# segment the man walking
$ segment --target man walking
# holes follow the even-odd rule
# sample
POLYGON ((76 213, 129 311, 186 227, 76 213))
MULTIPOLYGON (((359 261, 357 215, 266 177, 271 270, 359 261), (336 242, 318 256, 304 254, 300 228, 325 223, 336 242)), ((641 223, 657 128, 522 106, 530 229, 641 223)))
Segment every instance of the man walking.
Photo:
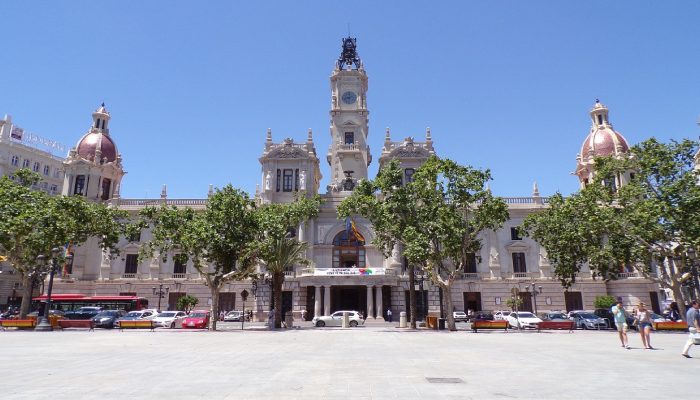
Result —
POLYGON ((686 321, 688 325, 689 329, 689 336, 687 341, 683 349, 682 355, 687 358, 692 358, 688 353, 691 347, 694 343, 694 338, 697 333, 700 332, 700 304, 698 300, 694 300, 691 304, 691 306, 688 310, 686 316, 686 321))
POLYGON ((393 314, 390 308, 388 309, 387 310, 387 317, 389 323, 393 322, 393 314))
POLYGON ((615 324, 617 328, 620 341, 623 348, 629 349, 627 331, 628 327, 626 321, 626 315, 623 306, 621 297, 618 297, 616 304, 612 306, 611 310, 613 314, 615 324))

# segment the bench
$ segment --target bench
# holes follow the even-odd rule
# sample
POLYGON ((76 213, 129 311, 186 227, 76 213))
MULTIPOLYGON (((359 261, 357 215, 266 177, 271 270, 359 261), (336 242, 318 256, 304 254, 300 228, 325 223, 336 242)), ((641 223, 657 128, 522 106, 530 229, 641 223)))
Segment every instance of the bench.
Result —
POLYGON ((542 330, 569 330, 569 332, 573 332, 575 326, 574 321, 543 321, 537 324, 538 328, 537 328, 539 333, 542 330))
POLYGON ((476 320, 472 322, 472 330, 476 333, 480 329, 502 329, 507 332, 508 326, 508 322, 505 320, 476 320))
POLYGON ((5 320, 0 320, 0 327, 3 331, 7 328, 28 329, 33 329, 36 325, 36 319, 7 319, 5 320))
POLYGON ((154 332, 155 325, 155 321, 151 320, 123 320, 119 322, 119 326, 120 330, 127 329, 149 329, 154 332))
POLYGON ((94 331, 95 323, 91 320, 78 320, 62 319, 58 321, 58 325, 62 330, 68 328, 86 328, 90 330, 90 331, 94 331))
POLYGON ((675 321, 677 322, 669 321, 663 322, 653 322, 653 326, 655 330, 672 330, 687 331, 688 327, 687 323, 683 321, 675 321))

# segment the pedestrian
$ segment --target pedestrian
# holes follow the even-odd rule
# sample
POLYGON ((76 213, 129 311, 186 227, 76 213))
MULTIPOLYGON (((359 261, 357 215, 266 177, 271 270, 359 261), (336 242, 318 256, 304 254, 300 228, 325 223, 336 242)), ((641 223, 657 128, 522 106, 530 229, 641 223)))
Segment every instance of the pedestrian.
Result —
POLYGON ((224 310, 220 310, 219 315, 219 321, 223 321, 225 316, 225 312, 224 310))
POLYGON ((273 307, 269 312, 268 319, 268 323, 270 331, 275 329, 275 308, 273 307))
POLYGON ((687 358, 692 358, 689 354, 690 347, 694 344, 694 340, 696 336, 700 330, 700 304, 697 299, 691 302, 691 307, 689 307, 686 316, 686 321, 688 325, 689 329, 689 337, 683 349, 682 355, 687 358))
POLYGON ((306 309, 302 309, 301 314, 303 322, 304 321, 308 320, 307 319, 307 311, 306 309))
POLYGON ((613 314, 615 324, 617 328, 620 341, 623 348, 629 349, 627 332, 628 328, 626 321, 626 313, 623 307, 622 298, 618 296, 616 304, 612 306, 611 310, 613 314))
POLYGON ((389 323, 393 322, 393 314, 390 308, 388 309, 387 310, 387 317, 389 323))
POLYGON ((676 302, 672 302, 669 307, 668 317, 671 321, 675 322, 681 320, 680 313, 678 306, 676 302))
POLYGON ((650 342, 650 333, 652 328, 651 323, 651 319, 650 312, 645 308, 645 304, 641 301, 638 305, 637 316, 637 324, 643 344, 645 349, 653 349, 650 342))

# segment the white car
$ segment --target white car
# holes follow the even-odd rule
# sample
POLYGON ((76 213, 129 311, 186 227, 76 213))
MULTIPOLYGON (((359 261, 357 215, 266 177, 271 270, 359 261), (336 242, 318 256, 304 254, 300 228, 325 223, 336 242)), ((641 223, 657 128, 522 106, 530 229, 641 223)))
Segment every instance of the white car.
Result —
POLYGON ((360 316, 359 312, 355 311, 337 311, 329 316, 325 316, 315 317, 311 320, 315 327, 334 326, 342 326, 343 313, 349 313, 349 327, 355 327, 364 324, 364 320, 360 316))
POLYGON ((243 319, 243 312, 241 311, 229 311, 229 312, 225 314, 224 319, 225 322, 241 322, 243 319))
POLYGON ((184 311, 166 311, 159 314, 153 318, 156 327, 175 328, 181 326, 182 322, 187 315, 184 311))
POLYGON ((453 317, 455 321, 456 322, 466 322, 468 318, 466 313, 465 313, 461 311, 457 311, 453 312, 453 317))
POLYGON ((512 312, 506 318, 510 326, 510 327, 520 329, 531 328, 536 329, 538 323, 542 322, 542 320, 530 312, 512 312))
POLYGON ((507 316, 510 315, 511 311, 494 311, 493 316, 494 316, 494 320, 506 320, 507 316))

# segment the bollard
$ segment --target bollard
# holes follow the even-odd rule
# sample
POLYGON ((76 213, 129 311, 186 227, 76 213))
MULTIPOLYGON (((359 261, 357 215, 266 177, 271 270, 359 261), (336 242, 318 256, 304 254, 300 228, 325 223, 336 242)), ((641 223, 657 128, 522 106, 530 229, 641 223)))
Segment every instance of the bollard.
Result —
POLYGON ((404 311, 400 312, 400 321, 399 328, 406 328, 407 326, 407 319, 406 312, 402 312, 404 311))
POLYGON ((347 312, 343 312, 342 321, 342 328, 348 328, 349 326, 349 313, 347 312))

